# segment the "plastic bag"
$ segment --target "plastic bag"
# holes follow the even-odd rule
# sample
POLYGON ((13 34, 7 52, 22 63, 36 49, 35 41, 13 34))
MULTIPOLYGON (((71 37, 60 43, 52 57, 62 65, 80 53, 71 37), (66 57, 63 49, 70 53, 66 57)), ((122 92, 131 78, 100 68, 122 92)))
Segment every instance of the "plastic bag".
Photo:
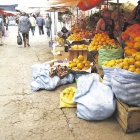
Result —
POLYGON ((119 49, 99 49, 98 63, 101 68, 102 66, 103 65, 105 61, 109 61, 113 59, 118 59, 123 58, 123 49, 121 48, 117 48, 119 49))
POLYGON ((60 108, 67 107, 76 107, 76 102, 73 101, 73 97, 75 93, 76 88, 72 87, 68 88, 65 89, 65 90, 61 92, 60 97, 60 108), (67 93, 66 89, 67 90, 71 90, 70 91, 67 91, 71 93, 67 93))
POLYGON ((22 38, 20 34, 18 34, 17 39, 17 43, 18 45, 22 45, 22 38))
POLYGON ((87 120, 103 120, 111 116, 115 110, 116 104, 113 93, 110 87, 100 83, 100 78, 98 74, 90 74, 88 75, 79 77, 78 80, 77 87, 78 87, 74 97, 74 101, 77 102, 77 116, 80 118, 87 120))
POLYGON ((103 82, 102 80, 103 84, 107 85, 111 87, 111 80, 112 76, 114 73, 115 67, 108 68, 102 67, 104 72, 103 82))
POLYGON ((131 105, 140 106, 140 74, 136 74, 132 72, 122 69, 118 68, 115 69, 111 82, 112 84, 112 89, 116 97, 122 101, 123 102, 129 105, 131 105))

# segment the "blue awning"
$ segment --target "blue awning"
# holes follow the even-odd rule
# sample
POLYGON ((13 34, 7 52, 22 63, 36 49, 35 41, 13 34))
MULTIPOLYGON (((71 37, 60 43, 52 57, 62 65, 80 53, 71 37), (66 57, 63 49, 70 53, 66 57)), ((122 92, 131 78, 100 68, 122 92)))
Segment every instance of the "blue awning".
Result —
POLYGON ((19 4, 16 4, 12 5, 0 5, 0 10, 9 11, 17 11, 15 9, 18 5, 19 4))

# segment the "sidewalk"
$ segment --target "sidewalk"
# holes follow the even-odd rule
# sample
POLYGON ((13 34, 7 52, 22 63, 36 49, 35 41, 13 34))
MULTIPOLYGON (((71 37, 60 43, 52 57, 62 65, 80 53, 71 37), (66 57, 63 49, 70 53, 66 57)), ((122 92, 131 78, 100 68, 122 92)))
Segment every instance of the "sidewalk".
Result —
POLYGON ((55 91, 47 91, 43 90, 38 92, 32 92, 30 88, 30 84, 32 80, 31 67, 34 64, 38 63, 42 63, 53 59, 53 55, 51 53, 51 48, 48 47, 48 41, 46 35, 39 36, 37 30, 34 36, 30 35, 30 43, 31 47, 24 48, 23 46, 19 47, 16 42, 17 31, 16 27, 9 27, 8 37, 4 39, 4 46, 0 46, 0 110, 0 140, 120 140, 140 140, 140 133, 135 133, 127 135, 122 130, 119 125, 113 117, 107 120, 98 122, 90 122, 82 120, 76 117, 76 108, 71 108, 59 109, 59 95, 61 91, 67 87, 72 86, 76 86, 76 84, 62 86, 57 88, 55 91))

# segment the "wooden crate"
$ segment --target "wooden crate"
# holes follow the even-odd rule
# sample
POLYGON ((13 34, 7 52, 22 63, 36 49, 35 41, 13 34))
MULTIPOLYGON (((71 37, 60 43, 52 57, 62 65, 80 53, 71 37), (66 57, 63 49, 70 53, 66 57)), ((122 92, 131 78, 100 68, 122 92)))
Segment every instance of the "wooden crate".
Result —
POLYGON ((54 55, 54 59, 60 60, 64 60, 66 57, 69 61, 69 53, 67 52, 61 52, 61 54, 59 55, 54 55))
POLYGON ((71 61, 75 58, 78 58, 79 55, 83 55, 84 56, 84 60, 87 60, 87 50, 69 50, 69 61, 71 61))
POLYGON ((117 98, 117 105, 116 118, 118 122, 123 129, 126 133, 130 133, 136 131, 140 131, 140 107, 132 107, 127 105, 123 103, 119 100, 117 98))
POLYGON ((55 47, 55 52, 60 51, 64 51, 65 50, 64 46, 60 46, 62 47, 55 47))

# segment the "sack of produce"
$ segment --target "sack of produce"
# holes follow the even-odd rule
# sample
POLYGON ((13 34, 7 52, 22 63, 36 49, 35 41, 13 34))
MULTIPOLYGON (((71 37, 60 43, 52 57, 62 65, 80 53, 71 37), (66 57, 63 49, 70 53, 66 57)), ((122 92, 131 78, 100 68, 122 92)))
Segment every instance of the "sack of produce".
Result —
POLYGON ((116 97, 122 101, 123 102, 129 105, 131 105, 140 106, 140 74, 137 74, 123 69, 117 68, 116 68, 114 72, 114 74, 111 81, 112 85, 112 89, 116 97))
POLYGON ((100 82, 100 76, 97 74, 88 74, 90 75, 85 75, 78 78, 77 89, 73 100, 76 102, 77 102, 77 116, 80 118, 87 120, 103 120, 111 116, 115 110, 116 104, 113 93, 110 87, 105 85, 100 82))
POLYGON ((76 107, 76 102, 73 101, 73 99, 76 89, 75 87, 69 87, 71 88, 67 88, 61 92, 60 97, 60 108, 67 107, 76 107))
POLYGON ((102 67, 104 72, 104 75, 102 83, 111 87, 111 79, 114 72, 115 67, 108 68, 104 67, 102 67))
POLYGON ((112 49, 111 47, 111 50, 109 45, 107 49, 107 46, 106 49, 102 48, 104 49, 100 48, 99 50, 98 63, 101 68, 102 66, 103 65, 105 61, 109 61, 113 59, 116 59, 123 58, 123 49, 121 47, 112 49))
POLYGON ((74 80, 74 75, 70 73, 70 74, 65 75, 65 76, 66 77, 62 78, 64 76, 63 72, 61 75, 60 73, 60 77, 57 75, 53 75, 55 76, 50 77, 50 72, 51 68, 49 64, 36 64, 32 66, 32 70, 33 78, 34 81, 31 83, 31 87, 32 91, 38 91, 40 89, 53 90, 58 86, 63 85, 68 83, 72 83, 74 80))

